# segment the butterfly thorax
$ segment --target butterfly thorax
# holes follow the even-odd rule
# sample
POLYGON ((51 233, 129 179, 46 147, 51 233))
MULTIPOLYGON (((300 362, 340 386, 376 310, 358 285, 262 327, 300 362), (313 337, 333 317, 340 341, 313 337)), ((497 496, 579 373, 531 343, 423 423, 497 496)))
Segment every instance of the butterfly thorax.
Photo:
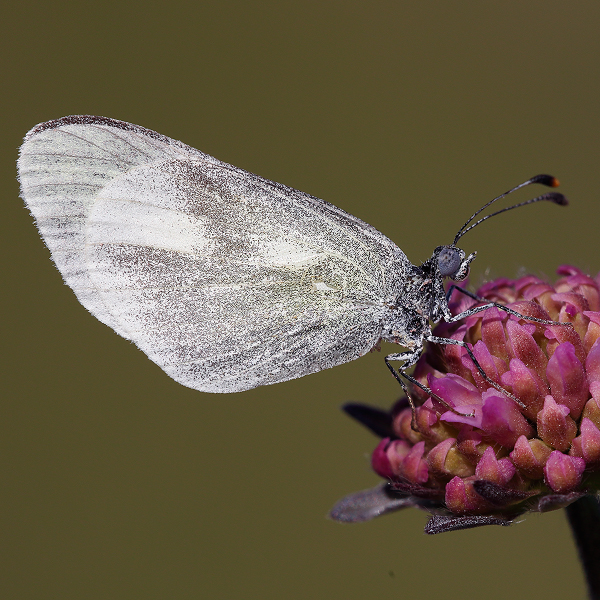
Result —
POLYGON ((413 266, 411 270, 407 275, 403 288, 393 304, 389 305, 390 310, 383 325, 382 339, 405 347, 410 349, 422 346, 424 337, 430 332, 429 321, 439 319, 437 305, 439 301, 439 290, 442 290, 443 299, 443 284, 440 275, 430 260, 419 267, 413 266))
POLYGON ((412 266, 405 274, 403 287, 395 301, 389 305, 389 310, 382 324, 382 339, 398 344, 410 349, 422 348, 425 340, 431 333, 430 322, 437 322, 441 319, 450 316, 444 286, 444 278, 449 278, 455 281, 463 281, 469 273, 469 266, 477 254, 475 252, 467 256, 463 250, 452 244, 435 248, 430 259, 418 266, 412 266))

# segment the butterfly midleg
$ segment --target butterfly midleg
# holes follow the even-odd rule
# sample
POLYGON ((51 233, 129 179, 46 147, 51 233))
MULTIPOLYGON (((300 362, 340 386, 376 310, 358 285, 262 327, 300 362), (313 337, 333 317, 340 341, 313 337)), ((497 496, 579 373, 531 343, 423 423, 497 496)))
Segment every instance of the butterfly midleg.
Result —
POLYGON ((466 350, 481 376, 492 386, 503 394, 510 398, 523 408, 526 408, 526 405, 510 392, 494 381, 487 375, 476 358, 471 349, 466 342, 459 340, 434 336, 430 335, 426 339, 430 342, 447 345, 457 345, 466 349, 466 350))

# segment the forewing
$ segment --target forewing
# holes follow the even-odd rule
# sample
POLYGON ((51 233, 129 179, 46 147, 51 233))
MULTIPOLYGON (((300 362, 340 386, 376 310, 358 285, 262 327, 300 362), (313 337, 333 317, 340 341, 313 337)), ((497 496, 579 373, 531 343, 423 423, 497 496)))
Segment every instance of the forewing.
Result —
POLYGON ((32 214, 57 267, 82 304, 100 320, 122 335, 125 335, 109 306, 105 306, 90 279, 85 254, 85 227, 97 195, 111 180, 129 172, 133 168, 170 157, 180 157, 185 160, 188 156, 201 153, 181 143, 134 125, 101 117, 85 116, 70 116, 37 125, 28 133, 20 150, 18 165, 21 194, 32 214))
POLYGON ((250 174, 153 132, 120 122, 88 117, 82 122, 61 121, 34 129, 25 140, 19 161, 23 194, 63 276, 82 302, 95 316, 138 345, 154 361, 180 383, 206 392, 232 392, 294 378, 352 360, 370 350, 379 339, 381 319, 398 293, 409 262, 401 251, 382 234, 354 217, 314 197, 250 174))

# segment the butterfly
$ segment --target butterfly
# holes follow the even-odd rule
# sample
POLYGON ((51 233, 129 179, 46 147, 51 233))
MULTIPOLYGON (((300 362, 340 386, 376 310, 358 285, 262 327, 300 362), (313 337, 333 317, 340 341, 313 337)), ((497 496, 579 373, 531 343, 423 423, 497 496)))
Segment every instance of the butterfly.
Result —
MULTIPOLYGON (((26 135, 18 161, 20 190, 58 269, 83 306, 120 335, 133 342, 171 377, 185 386, 205 392, 236 392, 301 377, 357 359, 385 340, 407 349, 386 357, 386 363, 406 392, 405 379, 427 389, 405 372, 417 361, 426 342, 461 344, 475 360, 465 342, 432 336, 431 322, 454 321, 493 306, 530 320, 501 305, 481 299, 457 286, 444 290, 444 278, 460 281, 466 278, 475 253, 468 255, 455 244, 464 233, 498 212, 471 223, 483 209, 512 191, 534 183, 555 187, 559 182, 549 175, 536 176, 486 204, 460 229, 452 244, 438 246, 422 265, 413 265, 399 247, 369 224, 316 197, 231 166, 178 141, 133 124, 98 116, 70 116, 37 125, 26 135), (481 303, 454 317, 447 306, 450 295, 455 289, 481 303)), ((541 200, 567 204, 563 195, 551 192, 501 211, 541 200)))

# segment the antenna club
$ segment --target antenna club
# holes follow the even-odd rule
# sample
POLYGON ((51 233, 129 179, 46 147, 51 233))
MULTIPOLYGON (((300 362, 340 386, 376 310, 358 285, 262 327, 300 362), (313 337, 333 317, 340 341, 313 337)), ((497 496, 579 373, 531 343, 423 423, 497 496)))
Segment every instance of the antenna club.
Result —
POLYGON ((559 193, 550 193, 546 195, 548 200, 549 200, 558 205, 563 206, 567 206, 569 203, 568 199, 563 195, 559 193))
POLYGON ((550 175, 544 174, 540 174, 530 179, 527 184, 535 183, 544 185, 550 187, 558 187, 560 183, 556 177, 550 175))

